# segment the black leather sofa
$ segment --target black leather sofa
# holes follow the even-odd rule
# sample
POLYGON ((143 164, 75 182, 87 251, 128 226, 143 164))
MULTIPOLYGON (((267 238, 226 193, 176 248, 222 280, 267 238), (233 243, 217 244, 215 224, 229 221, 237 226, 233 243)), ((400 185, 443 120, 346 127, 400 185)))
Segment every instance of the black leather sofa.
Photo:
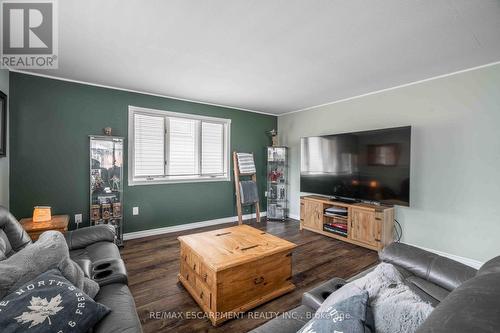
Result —
MULTIPOLYGON (((127 285, 127 274, 125 266, 121 258, 118 247, 114 244, 115 234, 113 226, 98 225, 67 232, 65 236, 70 252, 70 257, 79 264, 86 276, 91 277, 99 283, 101 291, 95 296, 96 301, 109 307, 112 311, 93 328, 92 333, 106 333, 121 332, 131 333, 142 332, 141 324, 137 314, 133 297, 127 285)), ((32 240, 16 219, 5 208, 0 206, 0 261, 3 256, 8 257, 32 243, 32 240)))
MULTIPOLYGON (((494 258, 486 263, 478 270, 452 260, 424 250, 401 243, 393 243, 384 249, 378 256, 381 261, 393 264, 403 276, 406 284, 424 300, 430 302, 435 308, 431 314, 419 329, 417 333, 436 333, 455 332, 459 333, 500 332, 500 256, 494 258)), ((347 280, 334 278, 305 293, 301 305, 251 331, 253 333, 294 333, 307 323, 325 299, 336 290, 348 282, 356 279, 366 274, 374 268, 371 268, 347 280)))

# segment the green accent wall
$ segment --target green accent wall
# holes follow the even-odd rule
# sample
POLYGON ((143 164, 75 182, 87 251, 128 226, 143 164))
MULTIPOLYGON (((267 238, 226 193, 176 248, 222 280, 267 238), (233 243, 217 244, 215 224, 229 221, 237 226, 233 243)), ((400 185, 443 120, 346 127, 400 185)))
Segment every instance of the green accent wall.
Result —
MULTIPOLYGON (((71 218, 70 228, 75 228, 74 214, 83 213, 84 226, 89 224, 89 158, 88 135, 101 134, 104 127, 112 126, 114 135, 128 137, 128 105, 231 119, 231 150, 254 152, 258 174, 261 205, 265 211, 265 148, 271 141, 265 132, 277 127, 277 117, 227 108, 75 83, 10 72, 10 209, 17 218, 31 216, 34 205, 51 205, 54 214, 69 214, 71 218)), ((227 217, 236 216, 234 188, 234 182, 213 182, 127 186, 128 169, 126 164, 124 171, 124 233, 227 217), (132 216, 132 206, 139 206, 139 216, 132 216)), ((125 165, 127 160, 127 150, 125 150, 125 165)))

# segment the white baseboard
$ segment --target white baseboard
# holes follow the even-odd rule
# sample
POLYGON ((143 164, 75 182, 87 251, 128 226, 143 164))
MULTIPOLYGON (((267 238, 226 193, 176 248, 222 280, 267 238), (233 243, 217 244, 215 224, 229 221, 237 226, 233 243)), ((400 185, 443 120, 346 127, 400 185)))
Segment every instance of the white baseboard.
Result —
MULTIPOLYGON (((125 233, 122 239, 127 240, 145 237, 163 234, 176 232, 199 228, 204 227, 233 222, 237 222, 238 218, 237 216, 229 217, 211 220, 197 222, 185 224, 166 227, 144 230, 135 232, 125 233)), ((247 214, 242 216, 245 221, 246 220, 255 218, 255 214, 247 214)), ((267 212, 261 212, 261 217, 265 217, 267 212)))
POLYGON ((289 218, 292 219, 296 220, 300 220, 300 216, 298 215, 289 214, 289 218))
POLYGON ((483 262, 476 260, 459 256, 440 251, 419 246, 413 244, 405 243, 405 244, 419 248, 439 255, 448 258, 466 265, 472 267, 476 269, 478 269, 482 266, 483 262))
MULTIPOLYGON (((182 231, 227 223, 237 222, 238 217, 236 216, 191 223, 160 228, 151 229, 129 233, 125 233, 123 236, 124 240, 128 240, 133 239, 151 236, 182 231)), ((406 243, 405 244, 419 248, 448 258, 477 269, 482 266, 483 262, 476 260, 451 254, 444 252, 412 244, 406 243)), ((242 216, 245 221, 246 220, 255 218, 255 214, 247 214, 242 216)), ((291 219, 299 220, 300 216, 290 215, 291 219)), ((264 217, 266 216, 266 212, 262 212, 260 216, 264 217)))
MULTIPOLYGON (((459 256, 440 251, 423 247, 412 244, 406 243, 405 244, 409 245, 425 250, 456 261, 477 269, 482 266, 483 262, 476 260, 459 256)), ((299 216, 292 215, 288 216, 293 219, 300 220, 299 216)))

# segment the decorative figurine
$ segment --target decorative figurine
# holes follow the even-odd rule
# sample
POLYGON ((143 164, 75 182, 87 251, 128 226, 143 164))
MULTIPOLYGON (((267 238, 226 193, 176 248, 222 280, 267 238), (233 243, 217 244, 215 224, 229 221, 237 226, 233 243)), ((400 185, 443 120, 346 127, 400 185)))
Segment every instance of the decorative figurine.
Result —
POLYGON ((120 189, 120 178, 116 175, 114 175, 111 179, 111 190, 113 191, 117 191, 117 193, 120 189))
POLYGON ((102 218, 105 220, 109 220, 111 217, 112 212, 111 209, 111 204, 109 204, 105 203, 107 204, 102 204, 102 218))
POLYGON ((283 175, 283 172, 282 172, 277 169, 275 169, 271 171, 269 175, 268 175, 270 180, 273 182, 278 182, 283 175))
POLYGON ((120 202, 116 202, 112 204, 113 212, 113 216, 114 218, 118 218, 121 217, 121 204, 120 202))
POLYGON ((106 127, 103 129, 106 136, 111 136, 112 134, 112 128, 110 127, 106 127))
POLYGON ((272 140, 272 145, 273 147, 277 147, 278 145, 278 136, 277 138, 278 133, 276 129, 273 129, 273 130, 266 132, 271 136, 272 140))
POLYGON ((100 205, 96 204, 93 204, 91 207, 91 220, 96 221, 100 219, 100 205))

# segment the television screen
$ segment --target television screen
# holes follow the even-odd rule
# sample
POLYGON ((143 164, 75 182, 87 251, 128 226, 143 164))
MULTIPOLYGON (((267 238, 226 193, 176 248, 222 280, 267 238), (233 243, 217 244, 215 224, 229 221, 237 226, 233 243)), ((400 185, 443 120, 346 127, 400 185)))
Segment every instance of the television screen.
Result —
POLYGON ((409 206, 411 126, 403 127, 303 138, 301 140, 301 167, 300 188, 301 192, 305 192, 326 195, 341 199, 352 199, 368 201, 374 201, 384 204, 409 206))

